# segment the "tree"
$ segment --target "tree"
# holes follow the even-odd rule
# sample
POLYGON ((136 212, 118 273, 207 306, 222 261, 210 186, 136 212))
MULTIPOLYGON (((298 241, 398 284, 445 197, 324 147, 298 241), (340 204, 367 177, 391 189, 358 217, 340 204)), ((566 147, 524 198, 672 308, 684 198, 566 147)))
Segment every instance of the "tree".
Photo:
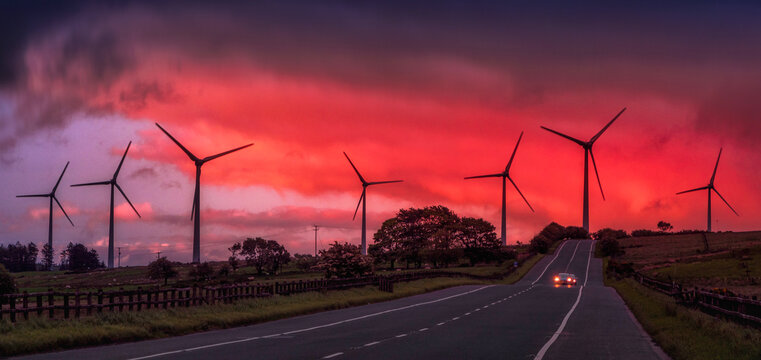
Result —
POLYGON ((199 264, 194 264, 189 273, 189 275, 195 279, 195 281, 206 281, 210 280, 213 273, 213 268, 209 262, 204 262, 199 264))
POLYGON ((606 238, 618 239, 630 237, 624 230, 617 230, 609 228, 603 228, 592 234, 592 238, 595 240, 602 240, 606 238))
POLYGON ((670 223, 663 221, 659 221, 657 225, 657 226, 660 230, 664 232, 668 232, 672 230, 673 228, 673 227, 670 223))
MULTIPOLYGON (((8 270, 0 263, 0 295, 16 293, 18 290, 15 283, 14 279, 8 270)), ((5 302, 4 298, 0 297, 0 306, 5 302)))
POLYGON ((298 269, 305 272, 311 271, 317 264, 318 258, 312 255, 306 254, 294 254, 294 260, 298 269))
POLYGON ((231 247, 227 249, 231 252, 231 256, 228 258, 228 262, 229 266, 233 269, 231 270, 236 272, 239 266, 237 257, 237 253, 241 250, 242 246, 240 242, 237 242, 231 247))
POLYGON ((318 268, 324 271, 326 278, 336 277, 339 278, 345 278, 359 276, 367 274, 372 271, 372 259, 368 256, 361 255, 359 246, 347 243, 342 243, 335 242, 326 250, 320 250, 320 259, 318 263, 318 268))
POLYGON ((38 251, 37 247, 34 243, 30 243, 27 245, 22 245, 19 241, 15 244, 9 244, 6 248, 4 245, 0 245, 0 264, 4 265, 7 270, 11 272, 33 271, 36 270, 36 264, 38 251))
POLYGON ((173 263, 165 257, 162 257, 148 264, 149 273, 148 271, 148 277, 155 280, 164 279, 164 285, 167 285, 169 277, 170 278, 178 276, 178 271, 174 267, 173 263))
POLYGON ((565 226, 564 236, 565 238, 574 239, 587 239, 589 238, 589 234, 587 230, 582 227, 570 226, 566 227, 565 226))
POLYGON ((69 243, 66 249, 61 254, 61 268, 67 270, 78 271, 82 271, 105 267, 105 265, 99 260, 97 252, 93 249, 89 250, 82 244, 77 244, 69 243))
POLYGON ((242 243, 240 252, 244 257, 248 265, 256 268, 258 274, 262 275, 265 269, 272 273, 277 272, 282 266, 290 261, 290 256, 285 247, 273 240, 266 240, 260 237, 248 238, 242 243))
POLYGON ((475 265, 475 263, 480 262, 496 260, 501 244, 496 234, 494 225, 482 219, 465 217, 461 219, 458 228, 458 241, 464 249, 464 254, 470 261, 471 265, 475 265))
POLYGON ((52 268, 54 257, 54 253, 53 248, 47 243, 43 245, 42 252, 41 252, 43 259, 43 265, 45 270, 51 270, 52 268))
POLYGON ((284 247, 276 241, 272 240, 267 240, 268 255, 267 266, 269 274, 275 274, 280 270, 282 266, 290 262, 291 257, 288 251, 284 247))

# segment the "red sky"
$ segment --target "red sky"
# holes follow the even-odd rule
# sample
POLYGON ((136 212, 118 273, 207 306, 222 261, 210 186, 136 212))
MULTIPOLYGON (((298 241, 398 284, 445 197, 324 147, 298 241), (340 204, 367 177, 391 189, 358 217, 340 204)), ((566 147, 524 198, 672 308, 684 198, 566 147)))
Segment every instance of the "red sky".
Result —
MULTIPOLYGON (((699 5, 683 8, 542 5, 440 4, 436 7, 391 4, 370 6, 335 3, 280 6, 275 3, 213 7, 133 2, 111 6, 88 6, 87 1, 49 24, 25 23, 27 31, 11 41, 0 74, 0 147, 4 151, 3 196, 9 200, 0 206, 0 243, 46 240, 47 202, 13 198, 14 194, 48 192, 66 161, 73 162, 58 194, 78 227, 56 220, 56 245, 76 240, 97 248, 104 259, 107 233, 107 190, 68 188, 73 183, 104 180, 111 175, 128 140, 134 141, 119 182, 144 216, 139 221, 119 199, 117 237, 127 264, 143 264, 154 250, 184 262, 190 258, 193 163, 152 124, 160 123, 198 156, 207 156, 254 141, 255 146, 204 165, 202 179, 203 259, 225 259, 227 246, 251 236, 268 236, 285 243, 291 253, 313 251, 311 224, 321 224, 321 246, 332 240, 359 242, 359 222, 350 221, 361 187, 341 152, 346 151, 367 179, 405 179, 405 183, 372 187, 368 193, 369 233, 401 207, 444 204, 462 215, 484 217, 499 227, 499 179, 463 181, 462 177, 502 171, 521 131, 525 132, 510 174, 537 211, 532 214, 513 189, 508 190, 508 242, 525 241, 550 221, 580 226, 583 149, 539 128, 540 124, 587 141, 623 107, 629 108, 596 143, 594 150, 607 200, 603 202, 593 176, 590 180, 591 228, 654 228, 659 219, 669 221, 678 229, 705 228, 705 192, 674 196, 675 192, 707 184, 720 147, 724 149, 715 185, 742 216, 737 217, 715 198, 713 230, 755 230, 761 214, 757 139, 761 132, 757 96, 761 86, 758 5, 699 5)), ((18 18, 39 10, 18 8, 18 18)))

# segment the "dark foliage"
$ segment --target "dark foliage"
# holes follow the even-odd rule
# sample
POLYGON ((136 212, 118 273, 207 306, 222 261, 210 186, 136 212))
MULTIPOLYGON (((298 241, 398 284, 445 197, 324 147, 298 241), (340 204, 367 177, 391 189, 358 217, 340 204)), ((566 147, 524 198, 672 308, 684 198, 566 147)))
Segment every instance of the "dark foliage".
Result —
POLYGON ((214 270, 212 266, 209 262, 204 262, 202 263, 193 265, 192 269, 190 270, 189 274, 196 282, 203 281, 209 281, 214 273, 214 270))
POLYGON ((629 237, 625 230, 619 230, 608 228, 603 228, 592 234, 592 238, 599 241, 606 238, 617 239, 625 238, 629 237))
POLYGON ((49 270, 52 268, 53 264, 54 256, 54 252, 53 248, 46 243, 47 244, 44 244, 41 252, 42 258, 42 263, 45 270, 49 270))
MULTIPOLYGON (((18 292, 14 279, 8 270, 0 263, 0 295, 14 293, 18 292)), ((0 305, 4 304, 4 299, 0 297, 0 305)))
POLYGON ((155 280, 164 279, 164 285, 167 285, 169 277, 170 278, 178 276, 178 271, 174 268, 174 264, 165 257, 162 257, 148 264, 148 277, 155 280))
POLYGON ((563 234, 563 238, 574 239, 589 239, 590 237, 588 231, 581 227, 572 226, 568 226, 567 228, 566 226, 563 234))
POLYGON ((321 250, 318 263, 317 268, 325 272, 325 277, 329 278, 333 277, 344 278, 366 275, 372 273, 372 259, 368 256, 361 255, 360 248, 354 244, 333 242, 327 250, 321 250))
POLYGON ((658 228, 663 232, 668 232, 672 230, 673 230, 673 226, 669 223, 664 221, 659 221, 657 225, 658 228))
POLYGON ((237 248, 240 244, 240 253, 245 259, 248 265, 256 268, 258 274, 263 274, 265 269, 271 274, 275 274, 282 266, 290 262, 290 255, 285 247, 273 240, 266 240, 260 237, 254 238, 247 238, 242 244, 238 243, 232 246, 237 248))
POLYGON ((667 234, 666 233, 662 231, 656 231, 644 229, 637 229, 639 230, 633 230, 631 233, 631 237, 635 237, 659 236, 667 234))
POLYGON ((36 270, 36 265, 38 250, 37 246, 33 243, 29 243, 28 245, 22 245, 19 241, 15 244, 9 244, 8 246, 0 245, 0 264, 4 265, 7 270, 11 272, 32 271, 36 270))
POLYGON ((106 267, 99 259, 97 252, 93 249, 90 250, 82 244, 77 244, 69 243, 66 249, 61 254, 61 269, 75 271, 84 271, 106 267))
POLYGON ((565 227, 554 222, 552 222, 545 227, 540 233, 533 237, 529 244, 529 251, 537 253, 545 253, 548 251, 552 244, 567 237, 569 233, 565 227))
POLYGON ((294 261, 298 269, 305 272, 313 271, 318 262, 318 258, 312 255, 304 254, 294 254, 294 261))

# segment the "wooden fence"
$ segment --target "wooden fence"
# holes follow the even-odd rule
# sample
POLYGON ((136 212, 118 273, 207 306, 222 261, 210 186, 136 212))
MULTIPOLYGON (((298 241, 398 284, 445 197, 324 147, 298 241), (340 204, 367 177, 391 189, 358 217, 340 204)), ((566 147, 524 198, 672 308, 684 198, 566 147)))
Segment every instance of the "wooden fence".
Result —
POLYGON ((31 316, 66 319, 106 312, 140 311, 149 309, 187 307, 207 304, 232 303, 238 300, 277 295, 287 295, 306 292, 336 290, 368 286, 378 286, 383 291, 393 292, 393 283, 440 277, 467 277, 477 279, 491 279, 500 278, 514 270, 510 268, 506 273, 487 276, 472 275, 458 272, 432 270, 428 271, 404 272, 398 274, 369 276, 353 278, 304 280, 263 284, 245 283, 207 287, 172 288, 168 289, 153 288, 130 290, 119 289, 114 291, 64 292, 50 290, 46 292, 10 294, 0 296, 0 320, 7 315, 12 323, 21 319, 28 320, 31 316))
POLYGON ((729 319, 743 324, 761 327, 761 301, 742 296, 728 296, 719 294, 703 289, 696 288, 689 290, 684 290, 682 286, 678 284, 660 281, 637 272, 635 272, 634 277, 637 281, 646 286, 675 298, 679 304, 695 307, 706 313, 716 316, 722 316, 729 319))

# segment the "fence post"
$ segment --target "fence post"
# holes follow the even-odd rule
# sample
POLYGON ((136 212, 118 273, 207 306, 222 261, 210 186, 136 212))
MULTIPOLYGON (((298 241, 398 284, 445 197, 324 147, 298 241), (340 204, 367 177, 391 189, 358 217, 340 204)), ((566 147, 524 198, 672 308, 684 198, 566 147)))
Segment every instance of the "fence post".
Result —
POLYGON ((70 311, 69 304, 69 294, 64 292, 63 297, 64 318, 67 319, 69 318, 69 309, 70 311))
POLYGON ((28 296, 28 293, 29 292, 25 291, 23 293, 23 306, 24 310, 23 315, 25 320, 28 320, 29 318, 28 296))
POLYGON ((10 308, 10 318, 11 322, 15 322, 16 320, 16 311, 15 313, 16 301, 15 296, 12 294, 8 296, 10 308))
POLYGON ((128 309, 129 311, 133 311, 133 303, 134 297, 133 299, 134 293, 133 291, 129 291, 128 296, 128 309))
POLYGON ((91 315, 92 311, 92 293, 89 291, 88 291, 86 299, 87 303, 87 315, 91 315))
POLYGON ((50 288, 48 290, 48 296, 49 314, 49 318, 54 318, 54 295, 53 290, 54 289, 50 288))
POLYGON ((142 307, 142 287, 138 287, 137 290, 137 311, 141 311, 142 307))
POLYGON ((38 294, 36 297, 37 313, 38 316, 42 316, 43 299, 42 295, 38 294))
POLYGON ((98 307, 97 311, 98 313, 102 313, 103 301, 103 291, 102 289, 98 289, 97 294, 97 299, 98 307))
POLYGON ((75 318, 79 318, 80 316, 81 309, 80 294, 78 289, 75 293, 75 318))

